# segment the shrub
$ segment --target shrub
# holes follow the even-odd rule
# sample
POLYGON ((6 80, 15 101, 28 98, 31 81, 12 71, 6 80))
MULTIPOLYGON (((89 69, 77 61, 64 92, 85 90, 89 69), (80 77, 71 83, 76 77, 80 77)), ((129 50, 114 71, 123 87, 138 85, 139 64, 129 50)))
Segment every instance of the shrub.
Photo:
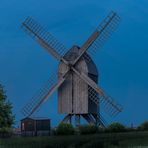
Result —
POLYGON ((145 122, 141 124, 138 128, 140 130, 145 131, 143 130, 147 131, 148 129, 148 121, 145 121, 145 122))
POLYGON ((58 124, 60 125, 58 126, 56 131, 57 135, 73 135, 74 133, 74 129, 72 125, 71 124, 61 123, 62 124, 58 124))
POLYGON ((79 127, 79 130, 80 134, 84 135, 87 134, 92 134, 97 133, 98 129, 96 126, 92 125, 83 125, 79 127))
POLYGON ((11 134, 13 133, 11 128, 7 127, 2 127, 4 128, 0 128, 0 138, 7 138, 13 135, 11 134))
POLYGON ((106 131, 109 132, 124 132, 126 130, 124 125, 121 124, 117 122, 111 124, 107 127, 106 131))
POLYGON ((57 135, 57 129, 55 128, 51 128, 51 130, 50 134, 53 135, 57 135))

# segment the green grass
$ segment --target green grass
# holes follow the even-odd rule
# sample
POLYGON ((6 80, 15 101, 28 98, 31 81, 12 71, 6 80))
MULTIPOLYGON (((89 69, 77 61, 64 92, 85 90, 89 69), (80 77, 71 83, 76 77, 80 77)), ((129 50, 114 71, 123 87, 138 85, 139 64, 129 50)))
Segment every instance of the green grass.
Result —
MULTIPOLYGON (((76 148, 98 148, 96 147, 103 148, 124 148, 140 146, 147 146, 148 148, 148 132, 127 132, 123 133, 106 133, 90 135, 78 135, 64 136, 60 136, 40 137, 23 137, 4 139, 0 139, 0 148, 76 148)), ((141 147, 136 147, 139 148, 141 147)))

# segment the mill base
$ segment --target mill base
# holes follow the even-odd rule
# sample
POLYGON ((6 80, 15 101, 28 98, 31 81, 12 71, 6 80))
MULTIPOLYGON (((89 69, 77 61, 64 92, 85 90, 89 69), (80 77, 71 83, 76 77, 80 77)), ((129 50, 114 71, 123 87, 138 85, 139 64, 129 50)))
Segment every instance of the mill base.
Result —
POLYGON ((85 119, 89 125, 93 125, 97 126, 106 127, 105 124, 105 122, 104 124, 99 115, 100 114, 69 114, 67 115, 66 115, 62 121, 62 123, 67 123, 72 124, 72 119, 74 116, 75 120, 75 126, 77 127, 81 125, 80 118, 81 120, 81 117, 85 119))

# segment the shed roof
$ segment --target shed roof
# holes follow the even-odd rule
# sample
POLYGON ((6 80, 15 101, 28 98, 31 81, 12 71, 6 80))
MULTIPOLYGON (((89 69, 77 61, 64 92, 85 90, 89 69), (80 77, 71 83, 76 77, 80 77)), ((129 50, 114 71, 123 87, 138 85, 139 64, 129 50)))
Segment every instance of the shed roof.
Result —
POLYGON ((22 121, 27 119, 38 120, 51 120, 49 118, 43 117, 27 117, 20 120, 22 121))

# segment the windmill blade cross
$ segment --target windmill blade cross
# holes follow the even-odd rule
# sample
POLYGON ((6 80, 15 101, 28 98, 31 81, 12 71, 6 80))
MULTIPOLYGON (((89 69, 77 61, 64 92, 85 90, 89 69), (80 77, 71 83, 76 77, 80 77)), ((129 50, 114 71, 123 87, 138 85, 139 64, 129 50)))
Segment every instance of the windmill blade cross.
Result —
MULTIPOLYGON (((57 39, 54 37, 42 27, 33 19, 29 16, 22 24, 22 29, 32 37, 39 45, 45 49, 55 58, 60 62, 58 70, 58 82, 57 79, 55 72, 51 77, 48 82, 31 100, 22 110, 24 114, 29 117, 41 107, 55 91, 57 89, 59 89, 59 107, 60 113, 66 113, 71 114, 71 109, 69 104, 75 102, 76 102, 76 106, 79 105, 79 101, 77 104, 77 100, 72 99, 71 103, 65 99, 70 100, 69 94, 72 94, 72 98, 78 94, 84 98, 85 100, 90 99, 93 106, 96 107, 96 116, 98 113, 98 108, 97 110, 98 105, 103 104, 106 111, 113 115, 114 115, 122 111, 122 107, 115 102, 110 96, 106 95, 104 91, 99 87, 97 85, 98 73, 92 60, 89 56, 89 54, 95 53, 98 48, 102 47, 104 43, 109 37, 115 29, 119 22, 119 18, 115 12, 111 12, 102 22, 88 39, 82 46, 81 48, 74 46, 67 52, 67 50, 63 44, 59 43, 57 39), (70 91, 73 90, 73 81, 80 82, 72 77, 67 77, 69 74, 69 72, 73 72, 77 75, 85 82, 83 86, 80 85, 80 87, 83 87, 83 91, 77 91, 70 91), (83 69, 88 69, 88 62, 84 59, 90 59, 92 62, 92 70, 95 69, 95 72, 90 70, 86 71, 81 68, 79 69, 77 64, 83 64, 83 60, 86 63, 83 69), (87 92, 88 90, 88 95, 81 94, 80 92, 87 92), (63 87, 59 87, 62 85, 65 86, 65 91, 63 91, 63 87), (87 91, 84 91, 84 85, 86 86, 85 89, 87 91), (66 78, 66 82, 63 84, 63 83, 66 78), (81 59, 82 63, 78 60, 81 59), (76 69, 77 67, 79 71, 76 69), (92 73, 92 77, 90 76, 92 73), (88 75, 84 74, 87 73, 88 75), (68 102, 68 104, 65 103, 68 102)), ((89 110, 87 116, 84 112, 86 104, 83 110, 83 107, 81 107, 82 112, 81 113, 87 121, 91 124, 97 123, 97 118, 91 116, 89 110), (93 120, 96 119, 96 121, 93 120)), ((74 108, 72 108, 72 113, 80 114, 80 111, 76 111, 74 112, 74 108)), ((77 86, 81 83, 78 83, 74 89, 81 89, 77 86)), ((99 118, 103 126, 105 124, 101 120, 101 115, 99 118)), ((64 120, 69 120, 70 116, 64 120)), ((88 100, 87 103, 91 103, 88 100)))

